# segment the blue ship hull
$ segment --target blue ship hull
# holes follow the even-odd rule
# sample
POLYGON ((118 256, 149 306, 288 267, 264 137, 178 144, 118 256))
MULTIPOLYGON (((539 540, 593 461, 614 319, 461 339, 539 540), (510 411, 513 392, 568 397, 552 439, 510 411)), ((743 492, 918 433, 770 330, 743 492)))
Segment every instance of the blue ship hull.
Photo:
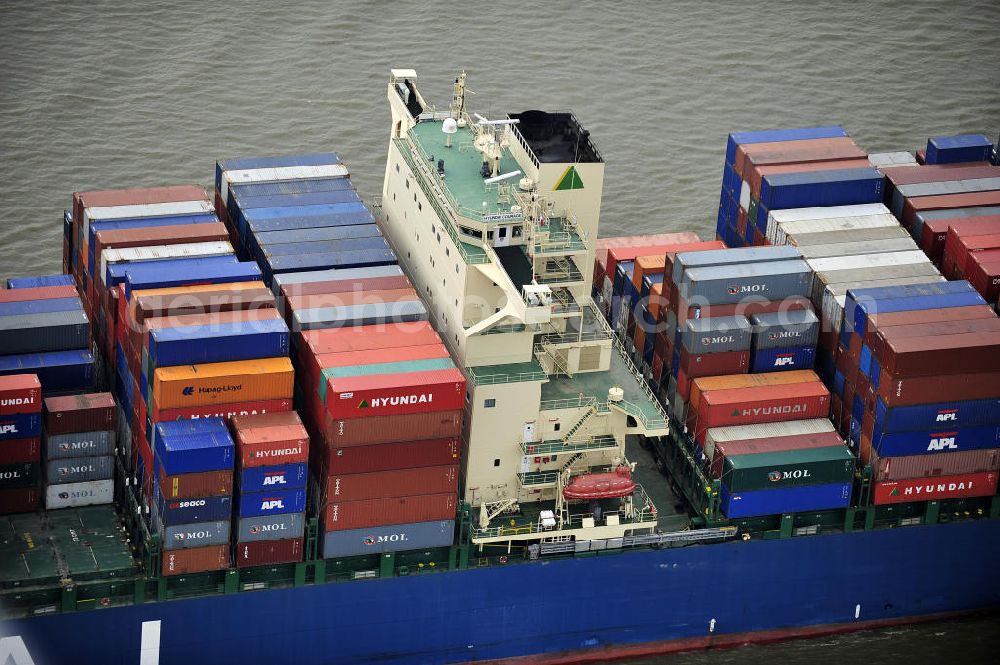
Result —
POLYGON ((224 664, 251 665, 345 663, 449 663, 707 637, 714 619, 715 636, 905 618, 1000 607, 1000 576, 996 575, 995 556, 1000 549, 1000 519, 763 541, 741 542, 563 560, 192 599, 39 617, 0 623, 0 637, 19 636, 37 664, 133 664, 158 662, 140 659, 144 622, 159 622, 158 650, 155 624, 146 625, 146 645, 159 655, 158 665, 224 664))

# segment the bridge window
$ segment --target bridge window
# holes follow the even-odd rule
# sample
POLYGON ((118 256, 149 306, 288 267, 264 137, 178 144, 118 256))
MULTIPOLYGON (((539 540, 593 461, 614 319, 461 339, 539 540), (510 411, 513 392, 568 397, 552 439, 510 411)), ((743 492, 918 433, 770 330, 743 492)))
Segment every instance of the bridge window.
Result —
POLYGON ((492 398, 488 399, 485 399, 484 403, 484 407, 487 408, 494 408, 496 405, 496 399, 492 398))

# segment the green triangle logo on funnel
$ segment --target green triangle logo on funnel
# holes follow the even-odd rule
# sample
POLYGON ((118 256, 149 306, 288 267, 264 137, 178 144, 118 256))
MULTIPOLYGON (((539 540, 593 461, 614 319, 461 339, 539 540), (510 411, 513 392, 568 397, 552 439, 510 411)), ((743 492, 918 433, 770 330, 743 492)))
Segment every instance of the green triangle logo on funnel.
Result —
POLYGON ((574 165, 570 165, 557 182, 552 191, 572 190, 577 189, 583 189, 584 185, 574 165))

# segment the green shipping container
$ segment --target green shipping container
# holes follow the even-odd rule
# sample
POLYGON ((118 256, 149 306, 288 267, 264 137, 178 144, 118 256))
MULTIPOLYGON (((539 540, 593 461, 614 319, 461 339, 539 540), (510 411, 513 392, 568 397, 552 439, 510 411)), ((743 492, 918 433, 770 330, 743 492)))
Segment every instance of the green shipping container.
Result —
POLYGON ((855 467, 855 459, 850 449, 845 446, 830 447, 741 455, 726 459, 721 481, 733 492, 807 485, 851 482, 855 467))
POLYGON ((323 369, 321 375, 319 389, 320 398, 325 404, 328 381, 329 379, 353 376, 390 374, 400 374, 448 369, 456 367, 450 358, 437 358, 372 364, 368 365, 357 365, 323 369))

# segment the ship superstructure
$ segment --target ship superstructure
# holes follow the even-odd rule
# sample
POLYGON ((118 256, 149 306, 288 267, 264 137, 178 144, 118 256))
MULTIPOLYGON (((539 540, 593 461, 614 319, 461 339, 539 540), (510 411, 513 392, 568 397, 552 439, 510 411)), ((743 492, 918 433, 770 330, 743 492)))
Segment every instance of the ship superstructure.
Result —
POLYGON ((613 334, 591 300, 591 282, 603 187, 604 161, 588 133, 572 113, 530 110, 493 120, 466 110, 465 72, 455 78, 453 99, 447 110, 437 110, 420 95, 414 70, 394 69, 387 90, 393 120, 382 198, 382 221, 412 279, 428 303, 431 316, 468 378, 464 466, 464 500, 478 510, 471 542, 478 544, 524 541, 616 538, 656 527, 656 510, 644 489, 630 480, 632 466, 625 454, 626 435, 660 436, 667 433, 667 415, 616 343, 613 334))

